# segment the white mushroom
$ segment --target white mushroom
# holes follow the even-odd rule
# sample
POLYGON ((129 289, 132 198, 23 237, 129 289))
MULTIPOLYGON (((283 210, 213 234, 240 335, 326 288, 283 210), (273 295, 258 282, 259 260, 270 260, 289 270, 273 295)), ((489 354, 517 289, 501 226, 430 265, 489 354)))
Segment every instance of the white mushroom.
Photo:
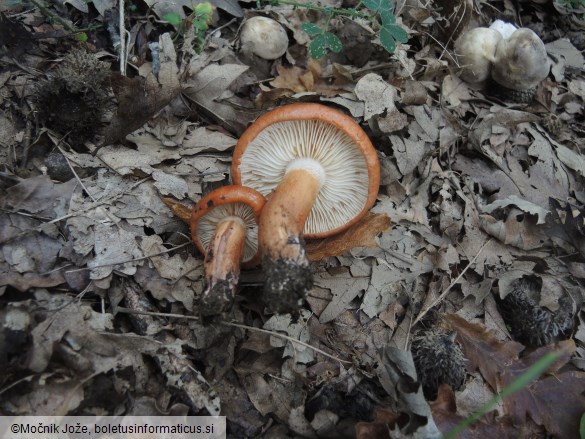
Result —
POLYGON ((241 31, 240 38, 241 48, 244 53, 251 53, 267 60, 273 60, 282 56, 287 50, 289 41, 287 34, 283 27, 276 21, 266 17, 256 16, 247 20, 244 24, 241 31))
POLYGON ((492 69, 492 79, 500 85, 513 90, 527 90, 535 87, 548 75, 550 68, 550 63, 547 55, 545 46, 541 39, 532 30, 525 28, 520 28, 513 33, 509 38, 501 41, 497 48, 495 59, 492 69))
POLYGON ((495 59, 496 50, 498 43, 502 40, 502 36, 498 30, 483 27, 479 27, 466 32, 458 38, 455 44, 455 52, 458 58, 458 62, 460 66, 459 75, 464 81, 471 83, 480 83, 487 80, 490 76, 491 64, 495 59))

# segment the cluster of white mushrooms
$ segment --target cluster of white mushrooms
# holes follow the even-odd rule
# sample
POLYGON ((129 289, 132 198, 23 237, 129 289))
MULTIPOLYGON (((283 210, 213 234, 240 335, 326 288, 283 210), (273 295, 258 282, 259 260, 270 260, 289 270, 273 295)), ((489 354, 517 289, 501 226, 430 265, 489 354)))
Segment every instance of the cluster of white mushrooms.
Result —
POLYGON ((497 19, 489 28, 483 27, 475 28, 461 35, 455 43, 455 51, 460 66, 459 75, 464 81, 475 84, 488 83, 492 94, 505 99, 526 103, 532 100, 538 84, 547 77, 550 69, 550 62, 543 42, 532 30, 525 28, 517 28, 513 25, 497 19))

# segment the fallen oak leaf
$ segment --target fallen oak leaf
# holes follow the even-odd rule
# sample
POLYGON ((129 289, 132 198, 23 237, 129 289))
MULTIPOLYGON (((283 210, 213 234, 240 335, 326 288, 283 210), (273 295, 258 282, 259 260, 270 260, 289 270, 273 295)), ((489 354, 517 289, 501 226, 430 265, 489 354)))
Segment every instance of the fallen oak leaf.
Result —
MULTIPOLYGON (((508 438, 513 439, 519 437, 520 430, 513 426, 510 417, 506 416, 498 417, 496 411, 492 411, 484 416, 474 424, 460 433, 457 437, 460 439, 480 439, 489 437, 505 439, 508 438)), ((457 408, 455 394, 449 385, 444 384, 439 387, 437 399, 429 403, 434 420, 440 430, 444 433, 448 433, 459 424, 467 418, 457 413, 457 408)))
MULTIPOLYGON (((553 437, 571 438, 578 432, 580 416, 585 412, 585 372, 579 371, 566 371, 542 378, 533 384, 511 395, 504 400, 505 411, 511 415, 518 426, 526 422, 527 415, 539 425, 544 426, 553 437)), ((501 374, 499 386, 503 388, 513 382, 541 357, 551 351, 561 352, 561 358, 552 366, 556 372, 569 361, 576 348, 574 340, 566 340, 558 343, 542 347, 504 369, 501 374)))
POLYGON ((368 247, 372 248, 377 246, 376 237, 379 233, 383 232, 389 228, 391 224, 390 218, 385 214, 375 214, 370 212, 357 223, 338 235, 307 243, 306 249, 309 261, 315 261, 320 260, 330 256, 338 256, 356 247, 368 247))
POLYGON ((303 69, 295 66, 288 68, 278 64, 277 68, 278 76, 270 82, 270 85, 278 89, 290 90, 295 93, 308 92, 313 92, 328 97, 333 97, 338 95, 347 91, 347 80, 338 75, 333 83, 329 83, 328 80, 321 76, 321 68, 318 62, 314 61, 309 64, 308 69, 303 69))
POLYGON ((311 73, 299 67, 295 66, 287 68, 279 64, 276 68, 278 76, 269 84, 278 89, 284 89, 292 91, 296 93, 300 92, 309 91, 301 81, 300 78, 303 74, 311 73))
MULTIPOLYGON (((559 358, 547 369, 547 373, 552 374, 557 372, 568 363, 576 349, 574 341, 569 340, 547 345, 522 358, 518 354, 525 348, 517 342, 499 342, 494 335, 481 325, 470 323, 458 315, 449 314, 443 317, 443 321, 450 330, 458 331, 457 339, 463 347, 470 370, 478 370, 497 393, 515 381, 539 359, 548 353, 555 352, 559 354, 559 358)), ((544 377, 504 399, 504 411, 513 418, 516 425, 525 424, 527 415, 537 424, 545 427, 548 433, 556 437, 568 438, 573 437, 578 430, 579 418, 585 410, 585 396, 582 391, 585 387, 585 372, 571 370, 544 377)))

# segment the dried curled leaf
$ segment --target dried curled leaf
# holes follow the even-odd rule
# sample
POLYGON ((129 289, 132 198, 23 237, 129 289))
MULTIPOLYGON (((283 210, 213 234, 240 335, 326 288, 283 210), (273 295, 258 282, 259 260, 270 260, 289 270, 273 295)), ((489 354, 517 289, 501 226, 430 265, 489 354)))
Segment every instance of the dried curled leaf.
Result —
POLYGON ((368 213, 363 219, 356 224, 345 231, 335 236, 317 241, 313 241, 307 244, 306 248, 309 260, 314 261, 320 260, 330 256, 338 256, 356 247, 376 247, 376 236, 389 228, 391 224, 390 218, 384 214, 378 214, 368 213))

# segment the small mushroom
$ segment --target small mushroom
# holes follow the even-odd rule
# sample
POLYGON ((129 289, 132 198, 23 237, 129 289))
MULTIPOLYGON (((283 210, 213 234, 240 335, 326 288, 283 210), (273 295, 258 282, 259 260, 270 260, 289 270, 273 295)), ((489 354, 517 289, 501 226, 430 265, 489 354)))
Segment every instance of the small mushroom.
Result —
POLYGON ((241 48, 244 53, 251 53, 260 57, 266 60, 273 60, 281 57, 287 50, 289 41, 287 34, 283 27, 276 21, 266 17, 256 16, 247 20, 244 24, 241 31, 240 38, 241 48))
POLYGON ((238 186, 225 186, 211 192, 199 201, 193 209, 191 217, 191 232, 193 240, 198 248, 205 255, 204 264, 207 287, 200 297, 201 316, 210 316, 226 311, 232 304, 239 278, 240 266, 251 267, 259 264, 258 243, 258 219, 265 202, 264 197, 254 189, 238 186))
POLYGON ((550 62, 547 55, 545 46, 541 39, 532 30, 525 28, 519 28, 510 37, 501 41, 497 48, 491 74, 494 85, 491 90, 492 94, 518 102, 530 102, 533 98, 538 84, 547 77, 550 69, 550 62))
POLYGON ((244 132, 237 144, 233 154, 232 177, 234 183, 252 187, 268 198, 259 222, 259 245, 266 276, 263 299, 270 310, 277 312, 285 312, 298 308, 299 301, 312 286, 312 276, 306 256, 304 238, 319 238, 335 234, 356 223, 374 203, 378 192, 380 171, 377 154, 366 134, 352 118, 336 110, 319 104, 299 103, 278 108, 263 115, 244 132))
POLYGON ((486 81, 490 76, 491 65, 495 60, 496 49, 499 43, 502 39, 502 36, 498 30, 482 27, 478 27, 462 34, 457 40, 454 47, 460 67, 459 74, 460 78, 469 83, 480 83, 486 81))

